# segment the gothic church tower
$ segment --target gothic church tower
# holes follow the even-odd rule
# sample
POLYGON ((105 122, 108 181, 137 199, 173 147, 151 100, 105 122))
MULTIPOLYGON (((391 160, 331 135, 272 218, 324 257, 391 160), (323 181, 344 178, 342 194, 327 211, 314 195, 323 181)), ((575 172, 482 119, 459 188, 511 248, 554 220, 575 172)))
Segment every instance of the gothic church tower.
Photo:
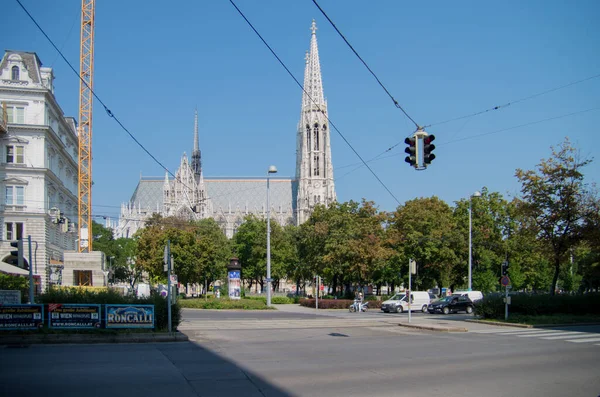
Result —
POLYGON ((315 205, 321 204, 327 206, 336 201, 331 152, 329 128, 327 116, 327 104, 324 98, 319 57, 316 34, 316 24, 313 19, 311 30, 312 32, 310 48, 306 55, 306 61, 300 121, 298 125, 297 144, 296 178, 298 182, 298 189, 296 219, 298 225, 304 223, 310 216, 315 205))

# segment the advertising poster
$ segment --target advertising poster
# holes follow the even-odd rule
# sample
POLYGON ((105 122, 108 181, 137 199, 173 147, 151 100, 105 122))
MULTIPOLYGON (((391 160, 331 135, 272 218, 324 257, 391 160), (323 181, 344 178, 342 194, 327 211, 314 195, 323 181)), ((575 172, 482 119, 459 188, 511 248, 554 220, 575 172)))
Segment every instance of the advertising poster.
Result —
POLYGON ((69 329, 82 328, 101 328, 100 305, 98 304, 48 304, 48 323, 50 328, 65 328, 69 329))
POLYGON ((110 305, 105 305, 106 328, 145 328, 154 329, 154 305, 110 305))
POLYGON ((241 270, 231 270, 228 272, 229 298, 232 299, 241 299, 241 270))
POLYGON ((0 290, 0 304, 4 305, 5 304, 16 305, 21 304, 21 291, 17 290, 0 290))
POLYGON ((31 305, 24 305, 0 305, 0 329, 35 329, 43 327, 43 305, 39 305, 35 304, 31 305))

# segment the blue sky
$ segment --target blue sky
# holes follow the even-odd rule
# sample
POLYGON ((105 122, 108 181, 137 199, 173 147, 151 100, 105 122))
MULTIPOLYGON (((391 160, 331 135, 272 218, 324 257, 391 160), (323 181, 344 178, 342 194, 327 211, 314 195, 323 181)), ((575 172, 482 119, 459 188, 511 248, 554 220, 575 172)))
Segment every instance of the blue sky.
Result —
MULTIPOLYGON (((172 172, 176 172, 182 153, 192 154, 194 109, 198 108, 203 167, 205 176, 263 176, 271 163, 277 166, 282 177, 295 175, 295 147, 302 92, 227 0, 201 1, 97 0, 94 90, 135 137, 172 172)), ((600 74, 600 1, 407 2, 393 1, 319 0, 322 7, 395 98, 419 124, 426 125, 481 111, 600 74)), ((426 171, 417 172, 405 163, 403 142, 369 165, 397 198, 392 197, 364 166, 355 170, 360 161, 338 133, 332 132, 332 153, 338 201, 372 199, 383 210, 390 210, 410 199, 435 195, 451 204, 485 186, 510 198, 519 194, 520 187, 514 175, 517 168, 532 169, 568 136, 584 157, 596 158, 600 142, 600 78, 595 78, 494 111, 426 129, 436 135, 436 159, 426 171), (590 109, 594 110, 518 128, 509 128, 590 109)), ((310 0, 236 0, 237 4, 299 81, 303 81, 304 55, 309 46, 311 20, 316 19, 324 88, 330 118, 365 161, 375 157, 413 133, 415 128, 394 104, 310 0)), ((121 204, 130 198, 141 176, 164 176, 164 172, 105 112, 96 100, 93 119, 93 214, 117 217, 121 204)), ((4 3, 0 37, 1 48, 36 52, 45 66, 53 67, 55 74, 55 94, 66 116, 78 116, 78 79, 14 0, 4 3)), ((20 0, 75 67, 79 68, 80 0, 20 0)), ((587 182, 599 182, 600 157, 585 169, 587 182)))

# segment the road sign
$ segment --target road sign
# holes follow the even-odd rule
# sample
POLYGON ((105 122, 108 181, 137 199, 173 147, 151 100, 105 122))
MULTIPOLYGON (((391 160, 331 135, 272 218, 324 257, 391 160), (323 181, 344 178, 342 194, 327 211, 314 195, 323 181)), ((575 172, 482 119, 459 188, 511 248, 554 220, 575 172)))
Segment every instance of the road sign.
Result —
POLYGON ((501 278, 501 284, 506 287, 510 285, 510 278, 506 275, 501 278))

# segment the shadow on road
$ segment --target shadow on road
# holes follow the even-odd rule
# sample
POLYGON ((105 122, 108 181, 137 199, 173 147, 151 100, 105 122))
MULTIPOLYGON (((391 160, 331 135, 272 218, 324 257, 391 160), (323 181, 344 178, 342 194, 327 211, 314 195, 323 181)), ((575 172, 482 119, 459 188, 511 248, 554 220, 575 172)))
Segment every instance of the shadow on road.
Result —
POLYGON ((0 347, 0 359, 5 365, 0 374, 1 395, 26 397, 42 395, 68 397, 90 396, 133 397, 169 396, 186 397, 209 396, 285 397, 293 395, 229 360, 193 342, 178 343, 67 345, 32 345, 21 348, 0 347))

